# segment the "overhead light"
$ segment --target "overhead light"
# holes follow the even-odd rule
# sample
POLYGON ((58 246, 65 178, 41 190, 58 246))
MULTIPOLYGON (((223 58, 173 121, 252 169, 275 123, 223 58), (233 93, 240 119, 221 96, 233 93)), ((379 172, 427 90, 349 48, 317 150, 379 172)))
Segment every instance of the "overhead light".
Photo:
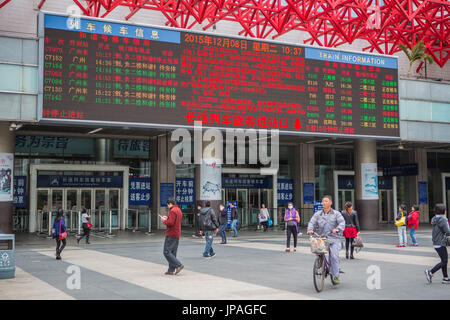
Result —
POLYGON ((404 148, 404 147, 401 143, 398 147, 398 149, 403 150, 404 148))
POLYGON ((323 139, 321 140, 313 140, 305 142, 308 143, 306 144, 313 143, 324 142, 330 140, 328 139, 323 139))
POLYGON ((102 128, 98 128, 94 130, 93 130, 87 133, 89 134, 93 134, 98 132, 104 129, 102 128))

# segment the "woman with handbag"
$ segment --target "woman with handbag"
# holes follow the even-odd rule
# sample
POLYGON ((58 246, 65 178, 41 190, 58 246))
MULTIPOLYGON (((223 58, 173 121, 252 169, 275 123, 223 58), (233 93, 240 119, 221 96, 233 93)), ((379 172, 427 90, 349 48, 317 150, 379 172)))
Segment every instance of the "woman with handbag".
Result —
POLYGON ((426 269, 425 274, 428 282, 431 283, 433 275, 441 268, 443 275, 442 284, 450 284, 447 271, 448 257, 447 247, 450 243, 450 231, 449 224, 448 220, 446 216, 446 206, 441 203, 435 205, 435 216, 431 219, 432 231, 432 239, 434 248, 438 254, 441 260, 441 262, 436 265, 430 270, 426 269))
POLYGON ((345 228, 343 234, 346 240, 346 259, 349 259, 349 245, 351 246, 350 259, 354 259, 353 253, 354 251, 354 240, 360 233, 360 229, 358 217, 357 212, 353 210, 351 202, 347 201, 345 204, 345 210, 341 212, 345 222, 345 228))
POLYGON ((418 243, 415 235, 419 225, 419 206, 415 205, 413 206, 412 207, 412 211, 408 214, 407 221, 407 225, 410 230, 410 234, 412 242, 412 246, 416 246, 420 245, 418 243))
POLYGON ((90 216, 85 208, 83 208, 81 216, 81 219, 83 231, 83 235, 77 237, 77 243, 79 243, 82 238, 86 236, 86 244, 90 244, 89 240, 90 230, 92 226, 92 225, 89 220, 90 220, 90 216))
POLYGON ((395 220, 395 224, 397 227, 399 242, 396 247, 406 247, 407 242, 406 225, 407 212, 407 208, 405 204, 403 204, 399 207, 399 211, 397 216, 395 220))
POLYGON ((263 227, 264 228, 264 232, 266 232, 269 226, 269 222, 268 221, 270 217, 268 210, 265 205, 266 204, 262 203, 259 215, 259 219, 260 223, 263 227))
POLYGON ((53 237, 56 241, 56 258, 57 260, 61 260, 61 256, 60 255, 66 245, 66 241, 67 235, 65 223, 63 210, 59 209, 55 218, 53 225, 54 233, 53 232, 53 237))
POLYGON ((290 253, 290 242, 291 234, 293 234, 294 238, 294 252, 296 252, 297 242, 297 236, 299 231, 298 228, 298 224, 300 221, 300 217, 298 213, 294 207, 292 202, 289 202, 285 213, 284 220, 287 225, 286 228, 287 241, 286 242, 286 247, 285 251, 290 253))

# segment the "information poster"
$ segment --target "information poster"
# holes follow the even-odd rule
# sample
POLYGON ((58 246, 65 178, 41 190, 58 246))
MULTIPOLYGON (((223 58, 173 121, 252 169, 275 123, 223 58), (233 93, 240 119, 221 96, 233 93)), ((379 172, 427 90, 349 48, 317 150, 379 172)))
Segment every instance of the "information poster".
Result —
POLYGON ((13 175, 14 155, 11 153, 0 153, 0 201, 3 202, 13 201, 13 175))
POLYGON ((222 166, 219 159, 211 158, 206 159, 202 159, 201 170, 200 174, 201 178, 200 191, 200 200, 221 200, 222 178, 222 166))
POLYGON ((167 200, 174 197, 174 184, 172 183, 160 183, 160 203, 161 207, 166 207, 167 205, 167 200))
POLYGON ((304 183, 303 186, 303 195, 304 199, 303 203, 306 204, 314 204, 314 183, 304 183))
POLYGON ((419 205, 424 205, 428 204, 428 193, 427 182, 421 181, 419 181, 418 184, 419 201, 419 205))
POLYGON ((362 163, 361 166, 362 191, 362 200, 378 200, 378 180, 377 163, 362 163))

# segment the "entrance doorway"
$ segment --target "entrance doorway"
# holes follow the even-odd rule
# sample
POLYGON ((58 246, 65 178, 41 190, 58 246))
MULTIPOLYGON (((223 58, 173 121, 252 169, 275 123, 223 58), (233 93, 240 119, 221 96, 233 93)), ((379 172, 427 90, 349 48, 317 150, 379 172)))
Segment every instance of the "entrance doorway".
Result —
POLYGON ((334 209, 341 211, 345 209, 345 204, 348 200, 349 201, 355 206, 354 195, 354 191, 352 188, 351 190, 347 189, 338 189, 338 203, 340 207, 338 209, 337 207, 334 209))
POLYGON ((379 190, 379 222, 382 223, 388 223, 393 221, 393 215, 392 211, 393 207, 393 194, 392 190, 379 190))
POLYGON ((239 219, 239 223, 243 226, 256 225, 259 223, 258 218, 258 214, 262 203, 266 204, 266 208, 272 208, 272 189, 238 189, 222 189, 222 198, 225 205, 229 201, 238 201, 238 207, 240 215, 239 219))
POLYGON ((48 188, 39 188, 37 191, 37 206, 38 212, 41 212, 40 217, 41 220, 39 224, 43 226, 47 226, 49 217, 51 222, 55 218, 56 212, 60 209, 64 210, 65 214, 66 223, 69 230, 74 230, 78 229, 79 212, 85 208, 91 215, 91 220, 95 229, 108 229, 111 223, 112 228, 119 228, 119 216, 122 211, 122 194, 121 189, 99 189, 95 188, 91 189, 71 188, 56 189, 48 188))
POLYGON ((447 217, 449 217, 450 199, 450 173, 443 173, 441 174, 442 178, 442 182, 443 198, 443 202, 446 206, 447 210, 447 217))

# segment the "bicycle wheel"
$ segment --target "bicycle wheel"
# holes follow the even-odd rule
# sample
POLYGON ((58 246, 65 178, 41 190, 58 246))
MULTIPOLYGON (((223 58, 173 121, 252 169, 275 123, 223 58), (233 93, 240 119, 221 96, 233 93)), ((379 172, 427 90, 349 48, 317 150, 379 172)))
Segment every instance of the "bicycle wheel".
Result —
POLYGON ((323 290, 325 277, 325 272, 323 266, 323 255, 318 255, 315 260, 313 270, 313 275, 314 285, 317 292, 321 292, 323 290))

